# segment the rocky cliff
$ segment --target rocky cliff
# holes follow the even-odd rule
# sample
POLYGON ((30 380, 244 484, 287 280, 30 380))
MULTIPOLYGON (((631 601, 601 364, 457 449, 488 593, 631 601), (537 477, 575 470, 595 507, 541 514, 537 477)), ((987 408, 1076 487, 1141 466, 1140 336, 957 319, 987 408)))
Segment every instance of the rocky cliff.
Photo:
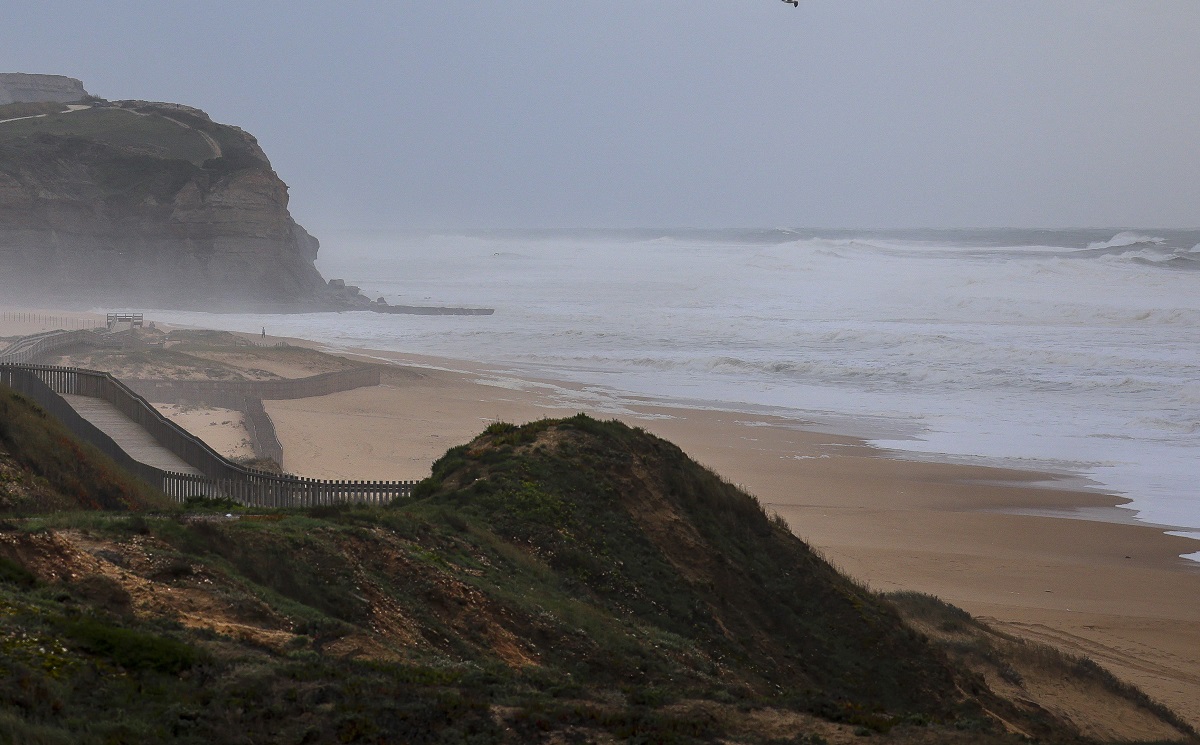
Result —
POLYGON ((20 102, 70 102, 79 101, 88 95, 80 80, 58 75, 52 75, 17 73, 0 73, 0 106, 20 102))
POLYGON ((1 111, 0 138, 0 293, 13 299, 86 304, 100 303, 200 309, 289 309, 319 305, 325 284, 313 264, 319 244, 288 213, 288 191, 253 136, 238 128, 213 122, 205 112, 185 106, 141 101, 106 102, 88 98, 89 108, 17 119, 1 111))

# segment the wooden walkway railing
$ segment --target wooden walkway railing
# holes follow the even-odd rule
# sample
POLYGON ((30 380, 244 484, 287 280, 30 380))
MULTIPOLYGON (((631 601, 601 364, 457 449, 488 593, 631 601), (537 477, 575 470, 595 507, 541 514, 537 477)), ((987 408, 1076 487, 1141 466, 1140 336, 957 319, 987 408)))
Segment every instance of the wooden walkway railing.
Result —
POLYGON ((94 445, 136 475, 175 499, 182 501, 191 496, 230 498, 244 504, 266 507, 305 507, 343 502, 382 503, 411 496, 414 481, 330 481, 267 473, 239 465, 221 456, 202 440, 163 416, 147 400, 107 373, 77 368, 24 364, 0 363, 0 381, 29 397, 62 422, 78 436, 94 445), (152 435, 155 440, 201 472, 203 477, 165 472, 134 460, 112 439, 78 415, 59 394, 90 396, 105 399, 152 435))
POLYGON ((104 432, 81 416, 72 406, 36 375, 22 371, 18 365, 0 364, 0 382, 6 385, 36 402, 49 414, 61 422, 78 437, 91 444, 129 472, 153 486, 159 486, 162 474, 158 469, 133 459, 124 449, 104 432))
POLYGON ((283 400, 321 396, 381 384, 380 368, 372 364, 303 378, 256 381, 185 381, 150 379, 132 379, 127 382, 130 387, 149 401, 168 403, 194 403, 234 408, 237 402, 245 398, 256 398, 264 400, 283 400))
POLYGON ((272 420, 266 411, 260 398, 245 398, 241 407, 244 417, 244 425, 248 433, 250 442, 257 457, 271 459, 282 468, 284 461, 283 449, 272 420))
POLYGON ((181 381, 154 379, 127 379, 123 382, 133 391, 150 402, 159 403, 190 404, 235 409, 242 412, 251 443, 257 457, 270 458, 283 466, 283 450, 272 421, 262 404, 262 400, 280 400, 313 397, 379 385, 381 381, 380 367, 371 365, 326 373, 305 378, 257 381, 181 381))
POLYGON ((88 343, 98 338, 101 330, 88 330, 66 331, 58 330, 24 337, 0 352, 0 363, 30 363, 38 357, 51 351, 79 344, 88 343))

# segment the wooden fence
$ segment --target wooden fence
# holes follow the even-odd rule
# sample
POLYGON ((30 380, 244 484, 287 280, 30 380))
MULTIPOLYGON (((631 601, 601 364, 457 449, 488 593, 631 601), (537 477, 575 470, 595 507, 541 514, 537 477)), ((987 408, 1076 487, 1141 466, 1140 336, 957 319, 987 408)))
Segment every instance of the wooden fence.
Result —
POLYGON ((52 329, 93 329, 101 326, 100 322, 94 319, 75 316, 61 316, 33 311, 0 311, 0 320, 7 322, 14 322, 24 324, 35 324, 52 329))
POLYGON ((358 367, 297 379, 283 379, 259 381, 187 381, 152 379, 129 379, 128 386, 149 401, 165 403, 191 403, 237 409, 239 401, 248 398, 256 398, 264 400, 284 400, 327 395, 354 389, 379 385, 381 381, 380 367, 372 365, 358 367))
POLYGON ((278 438, 273 422, 264 407, 261 398, 245 398, 241 407, 244 417, 244 425, 248 433, 251 444, 257 457, 271 459, 282 468, 284 467, 283 452, 282 445, 278 438))
POLYGON ((133 459, 123 448, 104 432, 82 417, 76 410, 37 375, 16 365, 0 364, 0 382, 34 401, 47 413, 57 419, 82 440, 91 444, 123 468, 153 486, 158 486, 163 473, 158 469, 133 459))
POLYGON ((289 476, 275 476, 268 474, 259 474, 247 479, 209 479, 194 475, 163 472, 163 492, 180 502, 190 497, 216 497, 229 498, 240 503, 260 507, 307 507, 345 503, 372 504, 386 504, 397 498, 409 498, 414 482, 331 481, 289 476))
POLYGON ((85 330, 69 331, 57 330, 23 337, 0 353, 0 363, 29 363, 34 361, 38 356, 67 347, 93 342, 98 336, 98 330, 85 330))
POLYGON ((107 373, 77 368, 25 364, 0 364, 0 381, 31 398, 80 437, 94 445, 136 475, 179 501, 194 496, 230 498, 243 504, 266 507, 302 507, 348 502, 377 504, 411 496, 415 481, 330 481, 267 473, 239 465, 221 456, 199 438, 163 416, 147 400, 107 373), (107 435, 81 417, 59 394, 89 396, 106 400, 148 432, 155 440, 201 472, 203 476, 166 472, 136 461, 107 435))
POLYGON ((251 444, 257 457, 270 458, 283 466, 283 449, 272 421, 262 404, 262 400, 282 400, 326 395, 380 384, 381 372, 377 366, 363 366, 299 379, 256 381, 181 381, 154 379, 127 379, 123 382, 132 390, 148 401, 159 403, 189 404, 234 409, 242 412, 251 444))

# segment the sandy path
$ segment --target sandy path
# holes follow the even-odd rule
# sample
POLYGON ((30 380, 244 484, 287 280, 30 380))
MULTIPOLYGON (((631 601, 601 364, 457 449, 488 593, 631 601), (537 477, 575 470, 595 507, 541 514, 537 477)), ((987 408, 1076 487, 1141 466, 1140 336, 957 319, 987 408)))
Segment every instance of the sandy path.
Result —
POLYGON ((61 397, 82 417, 104 433, 134 460, 161 470, 194 475, 201 475, 200 471, 189 464, 174 452, 161 444, 151 433, 120 410, 117 406, 102 398, 65 394, 61 397))
POLYGON ((223 152, 220 145, 212 136, 205 132, 200 130, 194 130, 205 140, 212 150, 214 159, 223 157, 223 152))
MULTIPOLYGON (((72 113, 92 108, 90 105, 74 104, 68 104, 65 111, 59 112, 57 113, 72 113)), ((36 115, 33 115, 0 120, 0 124, 16 121, 18 121, 35 118, 43 118, 49 115, 47 114, 40 114, 36 115)))
MULTIPOLYGON (((192 130, 202 137, 211 149, 214 158, 219 158, 223 156, 223 152, 219 143, 210 135, 206 132, 196 129, 190 125, 167 116, 163 115, 162 118, 182 128, 192 130)), ((145 116, 139 112, 133 112, 145 116)))

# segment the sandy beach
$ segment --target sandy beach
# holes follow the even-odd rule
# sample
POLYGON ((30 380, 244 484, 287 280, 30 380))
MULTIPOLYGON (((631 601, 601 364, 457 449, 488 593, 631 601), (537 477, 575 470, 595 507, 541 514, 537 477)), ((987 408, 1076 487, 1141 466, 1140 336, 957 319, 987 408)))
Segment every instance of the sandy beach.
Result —
POLYGON ((221 408, 191 406, 172 404, 155 404, 158 411, 182 427, 199 436, 213 449, 230 459, 240 459, 253 458, 254 454, 245 425, 243 412, 221 408))
MULTIPOLYGON (((902 459, 850 437, 806 430, 796 422, 769 416, 661 405, 549 380, 519 379, 469 362, 357 349, 349 358, 387 364, 382 385, 314 398, 265 402, 285 450, 285 470, 307 476, 342 479, 420 479, 428 474, 432 462, 450 447, 469 441, 491 421, 521 422, 585 412, 601 418, 615 417, 675 442, 697 460, 752 493, 837 566, 876 590, 916 590, 935 594, 1010 632, 1090 657, 1200 726, 1200 565, 1178 557, 1200 549, 1200 542, 1167 535, 1162 528, 1132 523, 1117 497, 1066 488, 1069 482, 1051 474, 902 459), (1020 514, 1038 511, 1086 511, 1090 520, 1020 514)), ((230 455, 242 442, 233 411, 172 411, 173 417, 230 455)), ((33 332, 2 324, 0 337, 33 332)), ((280 369, 287 377, 326 370, 280 369)), ((290 339, 291 344, 318 347, 310 342, 290 339)))
POLYGON ((379 386, 321 397, 266 403, 285 449, 286 468, 309 476, 329 478, 419 479, 428 474, 431 463, 449 447, 468 441, 491 421, 521 422, 585 412, 604 418, 615 417, 677 443, 695 459, 751 492, 838 567, 877 590, 917 590, 937 595, 1014 634, 1046 642, 1092 658, 1200 725, 1200 565, 1178 557, 1200 548, 1196 541, 1167 535, 1159 528, 1132 523, 1117 497, 1069 489, 1053 474, 899 459, 850 437, 803 430, 790 420, 732 412, 658 406, 545 380, 518 381, 465 362, 369 351, 368 357, 396 362, 379 386), (1109 521, 1011 514, 1023 510, 1086 510, 1109 521))

